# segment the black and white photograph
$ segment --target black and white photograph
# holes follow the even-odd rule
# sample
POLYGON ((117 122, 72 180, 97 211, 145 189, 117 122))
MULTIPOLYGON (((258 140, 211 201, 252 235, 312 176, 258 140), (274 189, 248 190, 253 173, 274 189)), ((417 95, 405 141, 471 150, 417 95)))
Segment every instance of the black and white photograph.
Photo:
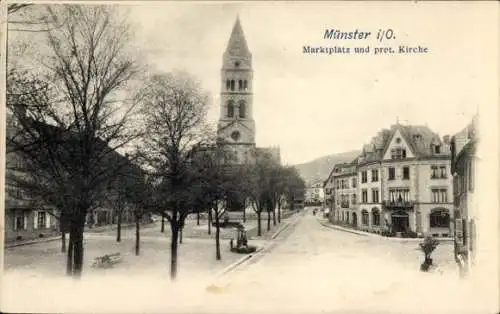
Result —
POLYGON ((498 2, 436 1, 66 1, 2 1, 1 5, 0 86, 0 191, 1 241, 0 311, 8 313, 498 313, 499 201, 499 6, 498 2))

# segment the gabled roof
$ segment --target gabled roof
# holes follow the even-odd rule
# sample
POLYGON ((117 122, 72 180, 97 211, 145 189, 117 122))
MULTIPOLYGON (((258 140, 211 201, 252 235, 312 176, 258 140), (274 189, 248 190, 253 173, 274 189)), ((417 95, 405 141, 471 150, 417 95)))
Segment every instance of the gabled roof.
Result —
MULTIPOLYGON (((399 131, 401 135, 415 156, 417 158, 428 157, 436 155, 431 150, 432 145, 441 145, 443 144, 439 136, 431 130, 428 126, 410 125, 404 125, 396 124, 391 127, 391 134, 389 138, 385 141, 382 156, 385 154, 389 146, 394 135, 399 131)), ((445 155, 449 153, 446 149, 439 156, 445 155)))

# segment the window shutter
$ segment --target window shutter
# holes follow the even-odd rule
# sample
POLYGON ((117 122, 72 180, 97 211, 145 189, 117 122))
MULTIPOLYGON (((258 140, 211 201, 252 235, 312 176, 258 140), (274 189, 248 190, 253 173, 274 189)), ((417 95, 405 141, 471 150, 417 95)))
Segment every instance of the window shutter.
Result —
POLYGON ((23 217, 23 229, 26 230, 28 229, 28 213, 24 213, 22 217, 23 217))
POLYGON ((33 211, 34 215, 34 229, 38 229, 38 213, 39 215, 38 211, 33 211))
POLYGON ((45 215, 45 224, 46 222, 45 228, 49 229, 50 227, 50 225, 51 215, 47 212, 42 213, 45 215))

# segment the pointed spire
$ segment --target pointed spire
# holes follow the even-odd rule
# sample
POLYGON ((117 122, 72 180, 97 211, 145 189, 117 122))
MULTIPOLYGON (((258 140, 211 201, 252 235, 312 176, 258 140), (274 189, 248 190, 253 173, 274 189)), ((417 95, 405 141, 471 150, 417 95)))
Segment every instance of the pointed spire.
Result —
POLYGON ((249 56, 250 54, 241 24, 240 19, 238 14, 230 36, 230 38, 226 49, 226 53, 230 56, 249 56))

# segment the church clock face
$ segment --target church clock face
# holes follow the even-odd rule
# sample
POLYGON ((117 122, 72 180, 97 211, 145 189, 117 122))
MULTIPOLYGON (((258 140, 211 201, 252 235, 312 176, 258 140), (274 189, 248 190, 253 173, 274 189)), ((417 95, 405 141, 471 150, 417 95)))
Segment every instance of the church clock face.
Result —
POLYGON ((231 137, 234 141, 238 141, 240 139, 241 135, 239 131, 234 131, 231 133, 231 137))

